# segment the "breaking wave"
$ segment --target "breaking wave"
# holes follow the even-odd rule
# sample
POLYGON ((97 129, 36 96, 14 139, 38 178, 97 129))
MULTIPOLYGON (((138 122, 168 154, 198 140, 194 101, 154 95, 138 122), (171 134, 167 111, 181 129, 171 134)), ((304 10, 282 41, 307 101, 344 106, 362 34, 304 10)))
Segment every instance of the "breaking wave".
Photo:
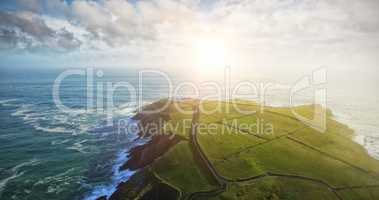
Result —
POLYGON ((109 197, 110 195, 116 191, 118 185, 122 182, 126 182, 136 171, 124 170, 120 170, 120 168, 123 164, 127 162, 129 158, 129 153, 128 155, 129 150, 135 146, 141 145, 147 142, 146 139, 141 139, 135 140, 138 137, 136 133, 134 137, 134 141, 126 150, 122 151, 117 154, 117 157, 114 162, 112 169, 112 173, 113 173, 110 183, 94 187, 92 191, 88 196, 83 199, 86 200, 95 200, 99 198, 104 196, 109 197))

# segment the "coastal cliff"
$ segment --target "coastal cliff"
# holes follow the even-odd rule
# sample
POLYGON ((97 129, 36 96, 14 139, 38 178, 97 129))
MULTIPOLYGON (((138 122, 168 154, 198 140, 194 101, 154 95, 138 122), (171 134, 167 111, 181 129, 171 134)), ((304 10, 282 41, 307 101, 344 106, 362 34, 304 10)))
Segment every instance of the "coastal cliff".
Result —
POLYGON ((230 102, 214 101, 181 100, 175 107, 167 100, 161 100, 145 107, 133 117, 140 122, 139 136, 151 139, 146 143, 130 150, 129 159, 119 170, 132 170, 137 172, 127 181, 119 184, 116 191, 110 197, 101 197, 97 200, 124 200, 135 199, 140 200, 212 199, 216 200, 235 199, 282 199, 301 200, 305 198, 312 200, 328 199, 335 200, 362 200, 379 199, 379 161, 369 156, 363 147, 351 140, 353 130, 334 119, 331 111, 326 110, 326 131, 320 132, 307 125, 293 115, 291 108, 306 117, 314 115, 315 105, 305 105, 292 108, 264 106, 264 112, 252 112, 262 108, 252 101, 236 101, 232 106, 230 102), (241 110, 248 111, 253 114, 243 114, 241 110), (162 109, 162 105, 169 105, 162 109), (210 113, 206 109, 215 111, 210 113), (157 110, 159 112, 147 112, 157 110))
POLYGON ((116 191, 109 197, 103 196, 98 198, 98 200, 115 200, 138 199, 144 200, 159 199, 164 199, 168 200, 173 199, 177 199, 178 195, 178 191, 154 177, 149 167, 157 159, 163 155, 172 147, 181 141, 184 138, 172 133, 164 133, 162 130, 164 123, 170 120, 169 113, 170 104, 163 100, 145 106, 132 118, 138 121, 139 132, 138 133, 139 137, 149 138, 149 141, 145 144, 132 148, 129 152, 129 160, 121 166, 119 170, 125 170, 138 171, 126 182, 121 182, 117 187, 116 191))

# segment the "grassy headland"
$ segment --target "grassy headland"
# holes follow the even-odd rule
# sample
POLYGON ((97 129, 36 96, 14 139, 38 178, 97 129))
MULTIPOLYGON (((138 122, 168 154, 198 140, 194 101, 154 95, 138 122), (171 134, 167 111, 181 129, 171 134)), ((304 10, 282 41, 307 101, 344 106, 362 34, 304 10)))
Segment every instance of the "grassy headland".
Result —
MULTIPOLYGON (((254 102, 240 100, 233 105, 227 102, 211 101, 204 101, 200 102, 190 99, 180 101, 170 102, 168 107, 155 114, 144 114, 144 111, 160 109, 167 101, 163 100, 145 107, 136 115, 143 126, 152 122, 156 124, 162 119, 158 129, 148 134, 154 138, 148 144, 135 148, 132 152, 130 161, 124 165, 125 169, 141 169, 126 183, 122 183, 111 199, 260 199, 264 200, 273 199, 311 199, 318 200, 323 199, 354 200, 379 199, 379 162, 369 156, 364 148, 351 140, 353 132, 349 127, 334 120, 331 110, 327 112, 327 127, 325 132, 321 133, 307 126, 297 119, 288 108, 261 107, 254 102)), ((313 105, 295 107, 296 111, 305 116, 312 116, 313 105)))

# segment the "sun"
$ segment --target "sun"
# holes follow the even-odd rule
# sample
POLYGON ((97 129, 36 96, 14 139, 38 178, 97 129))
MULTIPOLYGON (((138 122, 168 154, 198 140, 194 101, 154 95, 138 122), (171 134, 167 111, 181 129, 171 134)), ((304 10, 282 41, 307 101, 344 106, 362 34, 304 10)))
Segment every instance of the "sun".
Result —
POLYGON ((222 40, 218 39, 206 38, 199 38, 194 40, 193 41, 193 48, 195 56, 195 62, 198 67, 205 68, 221 68, 225 67, 226 64, 227 66, 226 59, 226 49, 225 44, 222 40))

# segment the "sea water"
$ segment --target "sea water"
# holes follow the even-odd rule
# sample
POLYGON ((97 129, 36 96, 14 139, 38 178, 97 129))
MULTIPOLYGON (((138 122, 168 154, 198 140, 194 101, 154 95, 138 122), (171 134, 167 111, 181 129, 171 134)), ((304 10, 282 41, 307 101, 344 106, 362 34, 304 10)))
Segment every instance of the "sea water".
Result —
MULTIPOLYGON (((53 85, 55 80, 63 70, 3 70, 0 74, 0 200, 47 199, 71 199, 95 199, 100 196, 110 195, 121 181, 125 181, 135 172, 129 171, 119 171, 119 167, 128 160, 128 150, 136 145, 143 144, 143 140, 136 140, 136 133, 130 132, 121 136, 117 132, 117 128, 106 120, 109 116, 104 113, 107 105, 89 109, 87 107, 87 95, 88 83, 85 76, 75 75, 70 76, 63 80, 59 88, 60 99, 64 105, 73 110, 69 112, 58 109, 53 99, 53 85)), ((129 122, 138 105, 131 100, 129 93, 121 88, 115 91, 113 96, 116 109, 112 113, 112 120, 120 119, 129 122)), ((96 90, 97 83, 104 84, 104 98, 106 98, 106 83, 128 82, 137 86, 139 74, 126 72, 121 75, 104 73, 102 77, 95 80, 90 87, 95 88, 93 97, 96 104, 99 94, 96 90)), ((148 91, 146 86, 143 102, 150 102, 160 98, 165 95, 156 89, 148 91)), ((146 85, 164 89, 159 80, 152 78, 146 81, 146 85)))

